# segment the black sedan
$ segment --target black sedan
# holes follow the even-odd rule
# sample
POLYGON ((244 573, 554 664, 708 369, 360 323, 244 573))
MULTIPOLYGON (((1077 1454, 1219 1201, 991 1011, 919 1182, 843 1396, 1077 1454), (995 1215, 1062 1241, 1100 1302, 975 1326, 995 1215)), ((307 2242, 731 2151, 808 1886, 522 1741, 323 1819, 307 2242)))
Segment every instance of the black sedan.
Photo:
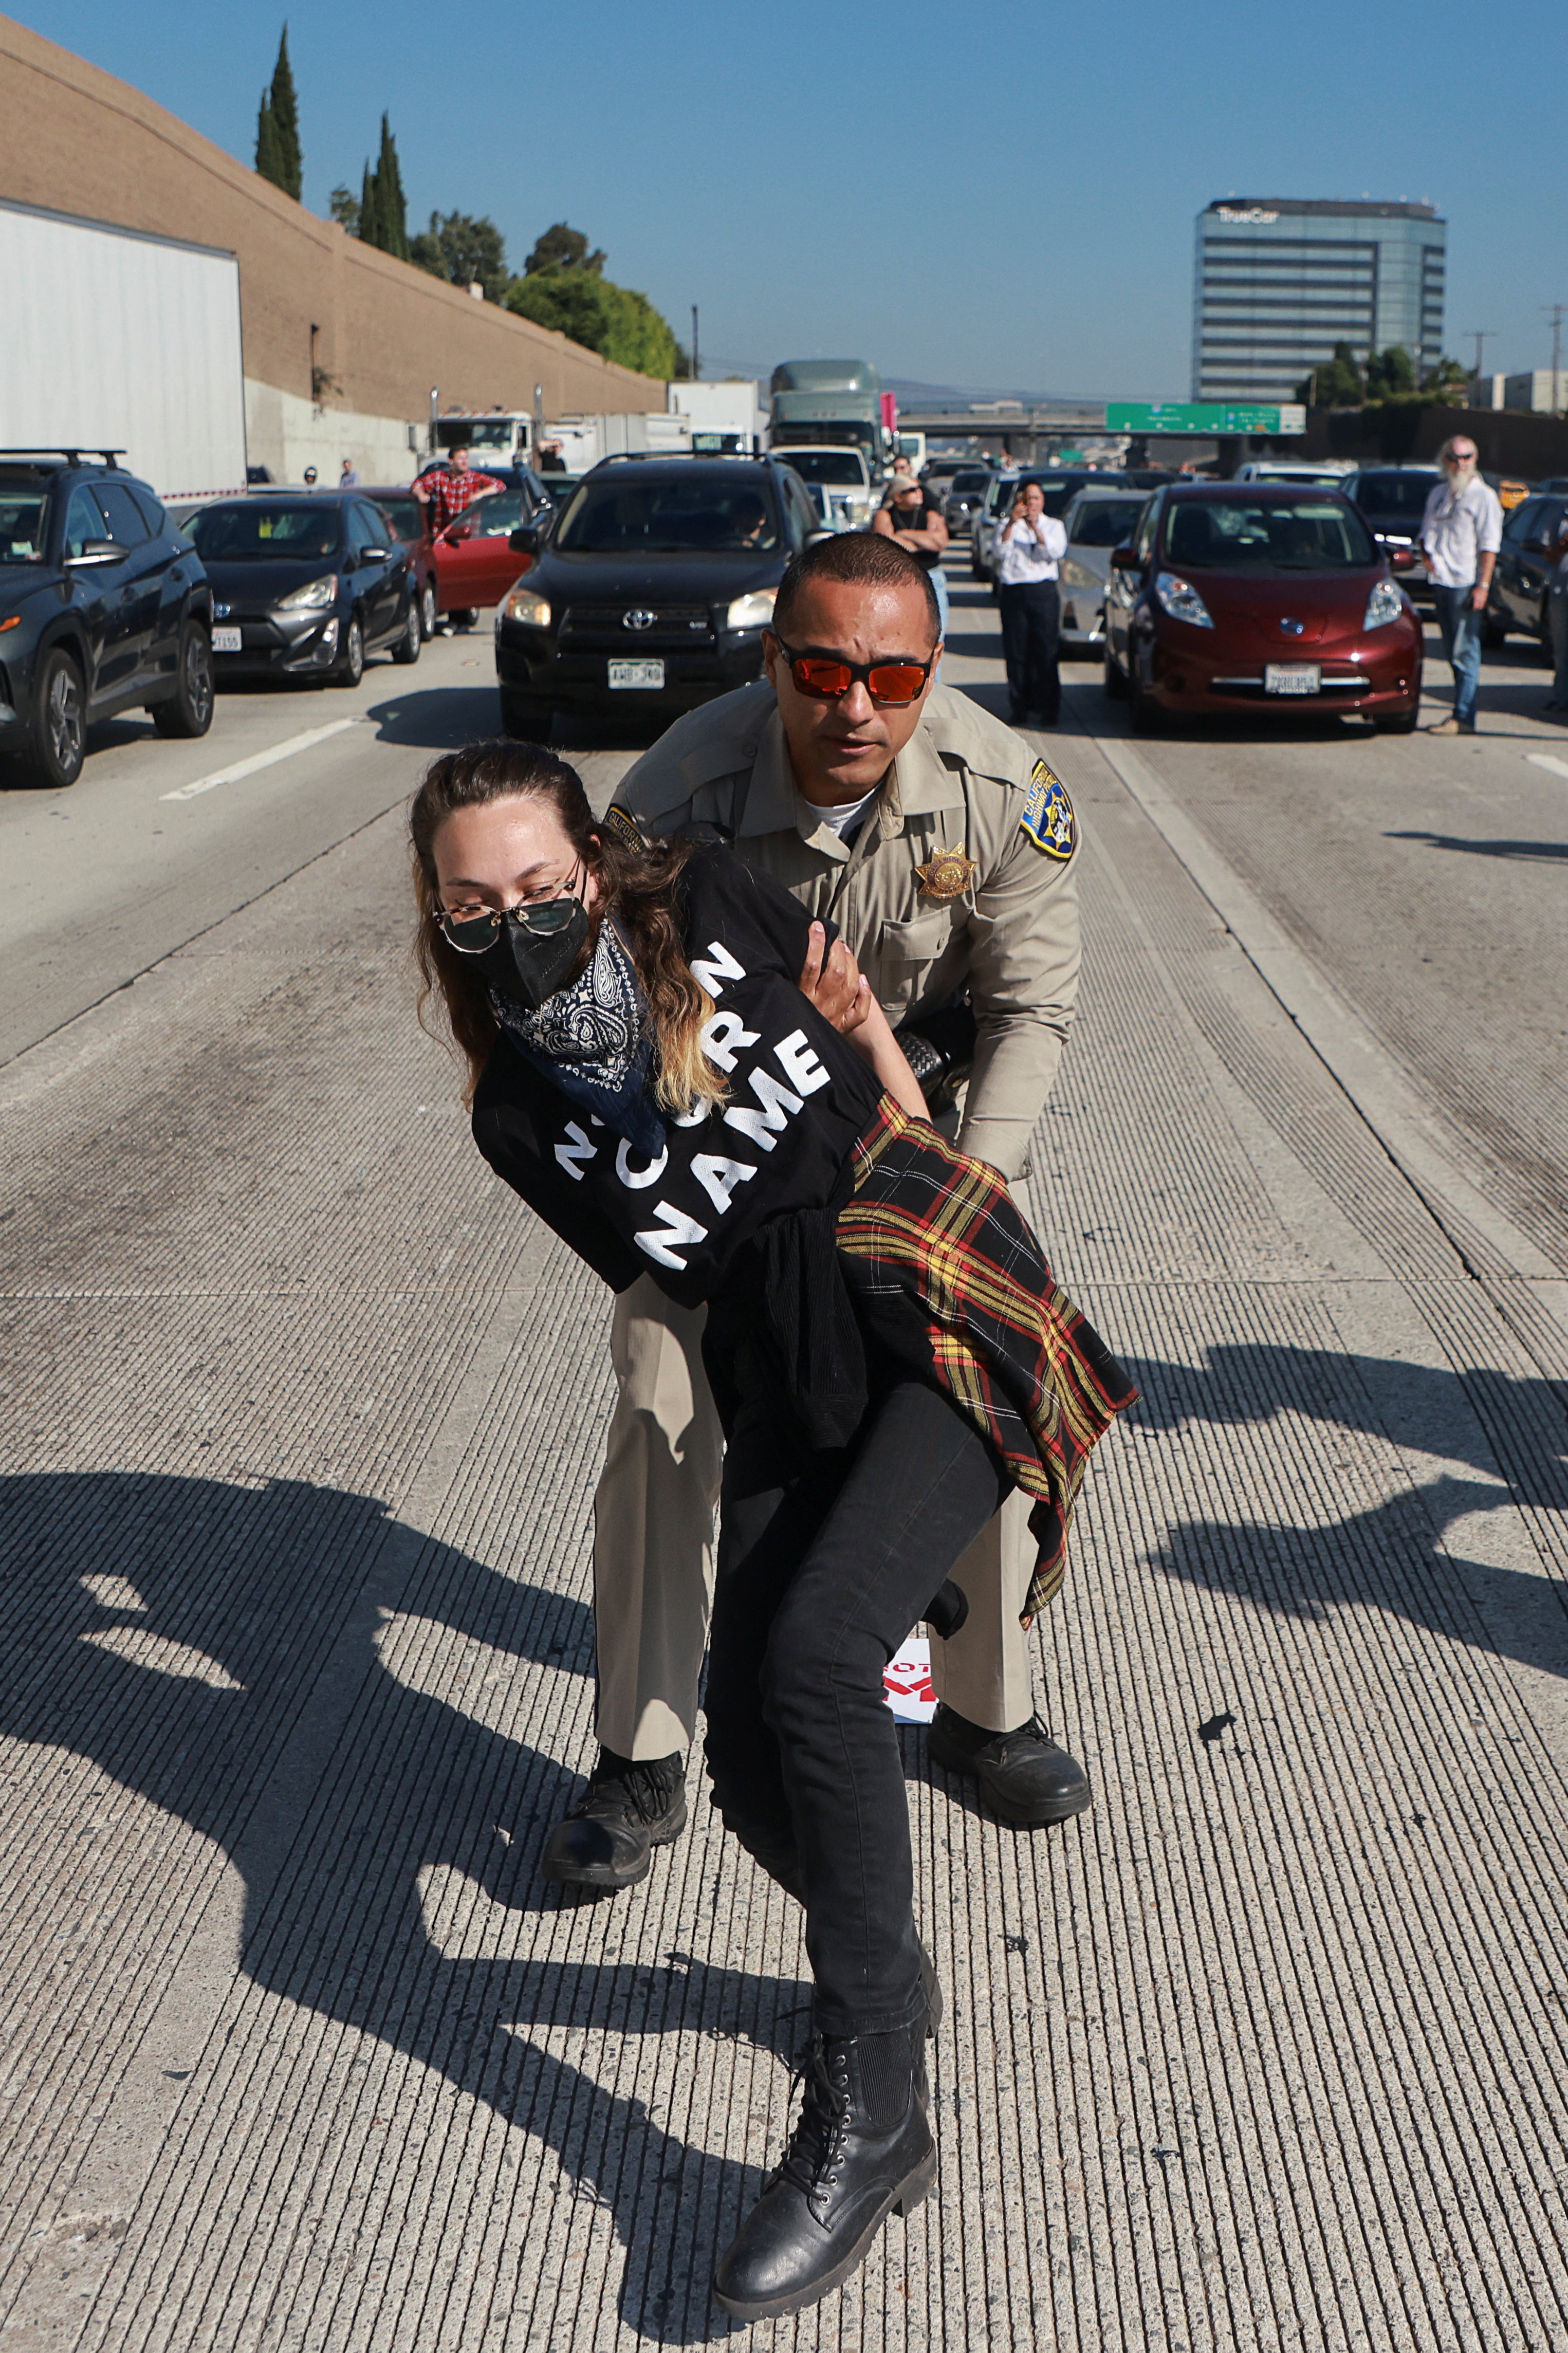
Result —
POLYGON ((1360 510, 1375 541, 1388 559, 1393 575, 1412 596, 1429 593, 1430 586, 1421 554, 1421 529, 1427 499, 1445 479, 1438 469, 1424 466, 1366 468, 1344 479, 1340 489, 1360 510))
POLYGON ((362 493, 252 495, 206 505, 184 523, 184 531, 202 559, 214 594, 213 650, 218 681, 272 673, 353 687, 361 680, 367 653, 386 648, 401 664, 418 661, 422 641, 418 593, 406 546, 391 536, 387 519, 362 493))
POLYGON ((511 546, 535 562, 501 604, 496 626, 496 654, 503 723, 510 733, 536 739, 547 734, 554 712, 601 712, 613 709, 674 716, 759 676, 763 637, 785 565, 810 540, 826 535, 799 476, 777 460, 672 457, 609 459, 585 476, 552 526, 516 531, 511 546))
POLYGON ((202 565, 146 485, 110 463, 84 463, 77 451, 51 453, 0 453, 0 754, 16 754, 27 780, 59 788, 75 783, 84 763, 88 723, 135 706, 145 707, 163 736, 205 735, 212 721, 211 595, 202 565))
POLYGON ((1552 552, 1568 514, 1568 499, 1561 495, 1534 495, 1528 498, 1505 516, 1501 546, 1495 567, 1483 621, 1483 641, 1494 647, 1500 644, 1510 630, 1533 635, 1550 645, 1549 591, 1556 559, 1552 552))

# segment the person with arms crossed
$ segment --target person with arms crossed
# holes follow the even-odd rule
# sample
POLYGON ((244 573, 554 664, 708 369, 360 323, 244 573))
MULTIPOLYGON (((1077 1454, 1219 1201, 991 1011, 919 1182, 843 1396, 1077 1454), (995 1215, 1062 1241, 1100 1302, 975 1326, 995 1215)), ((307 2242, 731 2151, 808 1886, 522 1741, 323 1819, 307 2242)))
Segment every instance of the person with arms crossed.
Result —
MULTIPOLYGON (((919 1020, 931 1037, 903 1036, 930 1089, 947 1053, 973 1060, 959 1144, 1011 1179, 1021 1175, 1072 1016, 1079 967, 1075 818, 1061 784, 1018 737, 963 694, 932 684, 941 643, 928 574, 894 540, 864 533, 825 539, 791 562, 764 644, 768 676, 681 719, 626 775, 610 818, 665 835, 701 829, 731 840, 740 857, 844 934, 828 956, 820 929, 800 978, 814 1001, 842 1017, 846 948, 894 1026, 919 1020)), ((645 1278, 616 1298, 610 1341, 619 1391, 595 1506, 598 1758, 586 1788, 550 1840, 543 1868, 552 1880, 607 1889, 631 1885, 647 1873, 651 1850, 685 1826, 684 1761, 694 1734, 713 1574, 712 1513, 720 1481, 722 1437, 701 1362, 702 1310, 684 1311, 645 1278)), ((931 1754, 947 1768, 973 1776, 992 1808, 1015 1823, 1040 1828, 1067 1819, 1092 1802, 1088 1775, 1036 1720, 1030 1643, 1020 1622, 1031 1557, 1026 1518, 1011 1502, 974 1541, 960 1576, 971 1607, 963 1632, 931 1646, 939 1709, 930 1733, 931 1754)))
POLYGON ((893 477, 883 504, 873 519, 873 529, 907 549, 927 572, 937 597, 939 627, 944 637, 950 616, 947 586, 941 558, 949 543, 949 533, 941 509, 931 501, 923 486, 911 472, 893 477))
POLYGON ((1481 657, 1481 628, 1493 570, 1501 542, 1502 512, 1498 496, 1477 472, 1478 450, 1469 437, 1458 434, 1445 442, 1438 457, 1447 480, 1434 487, 1426 501, 1420 533, 1422 551, 1429 573, 1444 652, 1452 669, 1456 694, 1451 714, 1426 731, 1442 736, 1474 732, 1481 657))

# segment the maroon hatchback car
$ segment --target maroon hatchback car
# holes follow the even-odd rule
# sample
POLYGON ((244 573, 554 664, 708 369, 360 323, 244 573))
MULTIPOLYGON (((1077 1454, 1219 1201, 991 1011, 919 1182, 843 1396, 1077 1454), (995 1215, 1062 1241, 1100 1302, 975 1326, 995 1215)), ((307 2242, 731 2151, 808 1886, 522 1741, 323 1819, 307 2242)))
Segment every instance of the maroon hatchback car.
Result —
POLYGON ((1134 540, 1113 552, 1107 607, 1105 683, 1108 695, 1130 699, 1134 727, 1155 728, 1164 715, 1249 712, 1356 713, 1388 732, 1411 732, 1416 724, 1422 674, 1423 626, 1356 508, 1336 492, 1248 482, 1173 486, 1158 491, 1142 512, 1134 540))

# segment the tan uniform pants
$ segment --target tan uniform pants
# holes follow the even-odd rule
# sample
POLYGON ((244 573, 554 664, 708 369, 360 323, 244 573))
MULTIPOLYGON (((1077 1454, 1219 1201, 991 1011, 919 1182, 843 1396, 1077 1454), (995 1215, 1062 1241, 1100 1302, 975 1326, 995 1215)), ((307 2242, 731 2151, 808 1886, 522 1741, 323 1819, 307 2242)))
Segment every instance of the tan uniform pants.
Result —
MULTIPOLYGON (((650 1759, 687 1750, 695 1736, 698 1685, 706 1643, 714 1574, 714 1513, 721 1471, 722 1438, 700 1353, 706 1309, 681 1310, 646 1276, 616 1298, 611 1349, 619 1387, 595 1502, 595 1587, 600 1744, 624 1757, 650 1759)), ((1037 1553, 1026 1526, 1030 1500, 1016 1493, 952 1570, 971 1605, 965 1627, 950 1643, 932 1640, 933 1681, 939 1696, 971 1721, 997 1732, 1028 1721, 1034 1706, 1029 1641, 1018 1621, 1037 1553)))

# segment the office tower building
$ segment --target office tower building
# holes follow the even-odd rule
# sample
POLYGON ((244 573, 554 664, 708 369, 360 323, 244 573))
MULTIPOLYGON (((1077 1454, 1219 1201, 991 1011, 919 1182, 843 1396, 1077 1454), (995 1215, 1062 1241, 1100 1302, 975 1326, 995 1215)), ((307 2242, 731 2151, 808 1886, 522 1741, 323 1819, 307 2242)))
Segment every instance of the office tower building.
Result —
POLYGON ((1234 198, 1210 204, 1196 220, 1192 389, 1194 400, 1253 403, 1293 400, 1297 386, 1344 341, 1363 370, 1370 355, 1400 344, 1409 353, 1417 381, 1442 358, 1447 225, 1427 203, 1234 198))

